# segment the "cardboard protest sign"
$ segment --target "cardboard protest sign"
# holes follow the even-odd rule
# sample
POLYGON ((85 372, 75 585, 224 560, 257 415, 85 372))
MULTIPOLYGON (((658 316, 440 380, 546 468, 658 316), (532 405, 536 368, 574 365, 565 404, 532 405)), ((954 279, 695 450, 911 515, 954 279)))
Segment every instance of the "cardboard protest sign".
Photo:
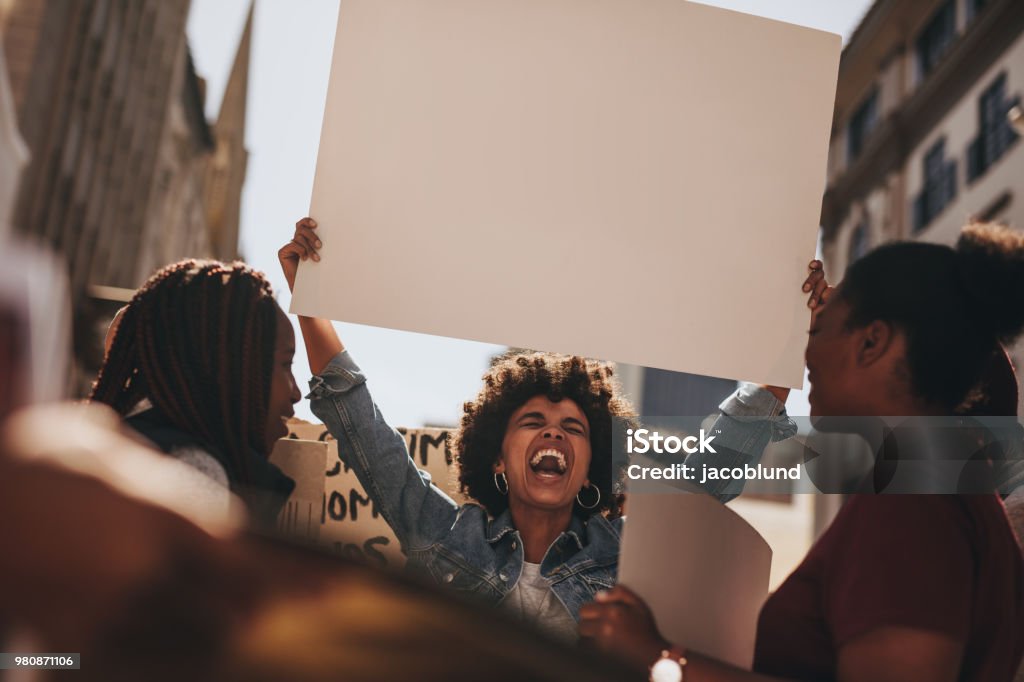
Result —
POLYGON ((762 537, 737 514, 707 494, 675 491, 662 494, 636 494, 630 496, 627 522, 620 559, 619 581, 637 593, 651 606, 660 631, 670 641, 686 643, 687 647, 749 670, 752 664, 758 614, 768 595, 772 551, 762 537))
MULTIPOLYGON (((293 419, 289 424, 290 436, 278 442, 306 443, 317 440, 326 450, 326 468, 320 467, 321 485, 317 503, 317 516, 319 520, 319 543, 338 553, 382 566, 401 566, 405 561, 397 539, 352 471, 342 461, 338 455, 338 444, 322 424, 312 424, 293 419)), ((462 501, 462 496, 458 493, 446 444, 448 433, 445 429, 426 428, 422 429, 398 429, 405 437, 407 446, 417 466, 430 473, 434 483, 457 501, 462 501)))
POLYGON ((278 530, 291 537, 317 543, 320 539, 322 499, 324 495, 326 472, 330 450, 327 442, 284 438, 277 441, 269 459, 288 476, 294 480, 296 485, 278 519, 278 530))
POLYGON ((324 244, 321 261, 301 263, 291 307, 293 313, 792 387, 802 386, 804 334, 809 316, 800 287, 814 254, 841 41, 839 36, 680 0, 347 0, 341 5, 311 208, 324 244), (542 305, 558 313, 537 315, 542 305))

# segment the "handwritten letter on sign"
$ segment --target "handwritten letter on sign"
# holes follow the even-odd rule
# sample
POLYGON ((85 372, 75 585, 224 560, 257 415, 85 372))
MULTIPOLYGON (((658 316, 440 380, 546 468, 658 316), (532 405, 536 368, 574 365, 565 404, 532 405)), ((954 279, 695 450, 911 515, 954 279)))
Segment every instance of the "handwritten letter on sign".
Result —
MULTIPOLYGON (((395 536, 352 471, 338 457, 338 444, 322 425, 296 421, 290 423, 289 439, 302 439, 296 442, 318 441, 327 445, 327 469, 319 471, 323 481, 322 496, 318 510, 321 525, 317 542, 337 553, 378 565, 402 565, 405 560, 395 536)), ((431 474, 433 482, 456 501, 464 501, 458 491, 446 445, 448 432, 442 429, 426 428, 422 429, 399 429, 417 466, 431 474)))
POLYGON ((839 36, 681 0, 346 0, 341 6, 310 211, 324 241, 321 262, 300 265, 291 309, 293 313, 798 388, 803 378, 803 335, 810 316, 799 288, 815 250, 841 41, 839 36), (538 319, 537 302, 550 300, 552 282, 566 284, 579 301, 538 319), (427 254, 445 254, 443 269, 427 254))

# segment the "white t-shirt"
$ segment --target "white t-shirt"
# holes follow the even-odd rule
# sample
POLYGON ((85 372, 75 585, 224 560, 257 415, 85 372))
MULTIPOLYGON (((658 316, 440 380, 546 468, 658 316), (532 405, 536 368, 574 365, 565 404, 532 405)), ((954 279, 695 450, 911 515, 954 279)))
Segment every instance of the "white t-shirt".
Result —
POLYGON ((578 628, 577 623, 551 589, 547 580, 541 576, 539 564, 524 562, 522 573, 517 583, 500 605, 504 610, 520 620, 559 640, 574 643, 578 637, 578 628))

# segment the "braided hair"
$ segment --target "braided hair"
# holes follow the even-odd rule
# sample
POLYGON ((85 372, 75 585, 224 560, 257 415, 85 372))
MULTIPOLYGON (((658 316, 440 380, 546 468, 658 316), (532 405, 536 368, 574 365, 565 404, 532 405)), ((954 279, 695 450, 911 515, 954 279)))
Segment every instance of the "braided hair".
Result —
POLYGON ((145 397, 176 427, 223 453, 233 464, 241 483, 251 482, 246 453, 253 451, 268 455, 265 434, 277 328, 277 304, 266 276, 241 262, 223 263, 218 261, 189 259, 161 268, 136 292, 118 327, 89 399, 107 404, 124 416, 145 397))

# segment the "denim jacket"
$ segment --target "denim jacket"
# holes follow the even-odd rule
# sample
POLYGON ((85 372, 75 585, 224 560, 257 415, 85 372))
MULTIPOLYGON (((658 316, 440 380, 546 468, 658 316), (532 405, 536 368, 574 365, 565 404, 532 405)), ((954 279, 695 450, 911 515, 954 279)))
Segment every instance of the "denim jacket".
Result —
MULTIPOLYGON (((431 482, 430 474, 418 469, 408 454, 403 437, 386 423, 365 384, 365 378, 346 350, 335 356, 321 374, 310 379, 311 409, 337 440, 339 455, 350 466, 396 535, 411 568, 424 571, 441 584, 496 605, 515 587, 524 565, 523 541, 507 510, 493 520, 479 504, 460 505, 431 482)), ((624 518, 610 520, 597 513, 585 521, 573 513, 569 528, 552 543, 541 562, 541 573, 570 614, 578 620, 580 607, 593 599, 596 592, 614 586, 624 518)), ((722 414, 715 423, 717 458, 714 466, 734 466, 757 461, 770 440, 780 440, 796 431, 779 401, 763 389, 746 385, 721 404, 722 414)), ((729 481, 715 481, 724 487, 707 491, 724 500, 741 492, 729 481)))

